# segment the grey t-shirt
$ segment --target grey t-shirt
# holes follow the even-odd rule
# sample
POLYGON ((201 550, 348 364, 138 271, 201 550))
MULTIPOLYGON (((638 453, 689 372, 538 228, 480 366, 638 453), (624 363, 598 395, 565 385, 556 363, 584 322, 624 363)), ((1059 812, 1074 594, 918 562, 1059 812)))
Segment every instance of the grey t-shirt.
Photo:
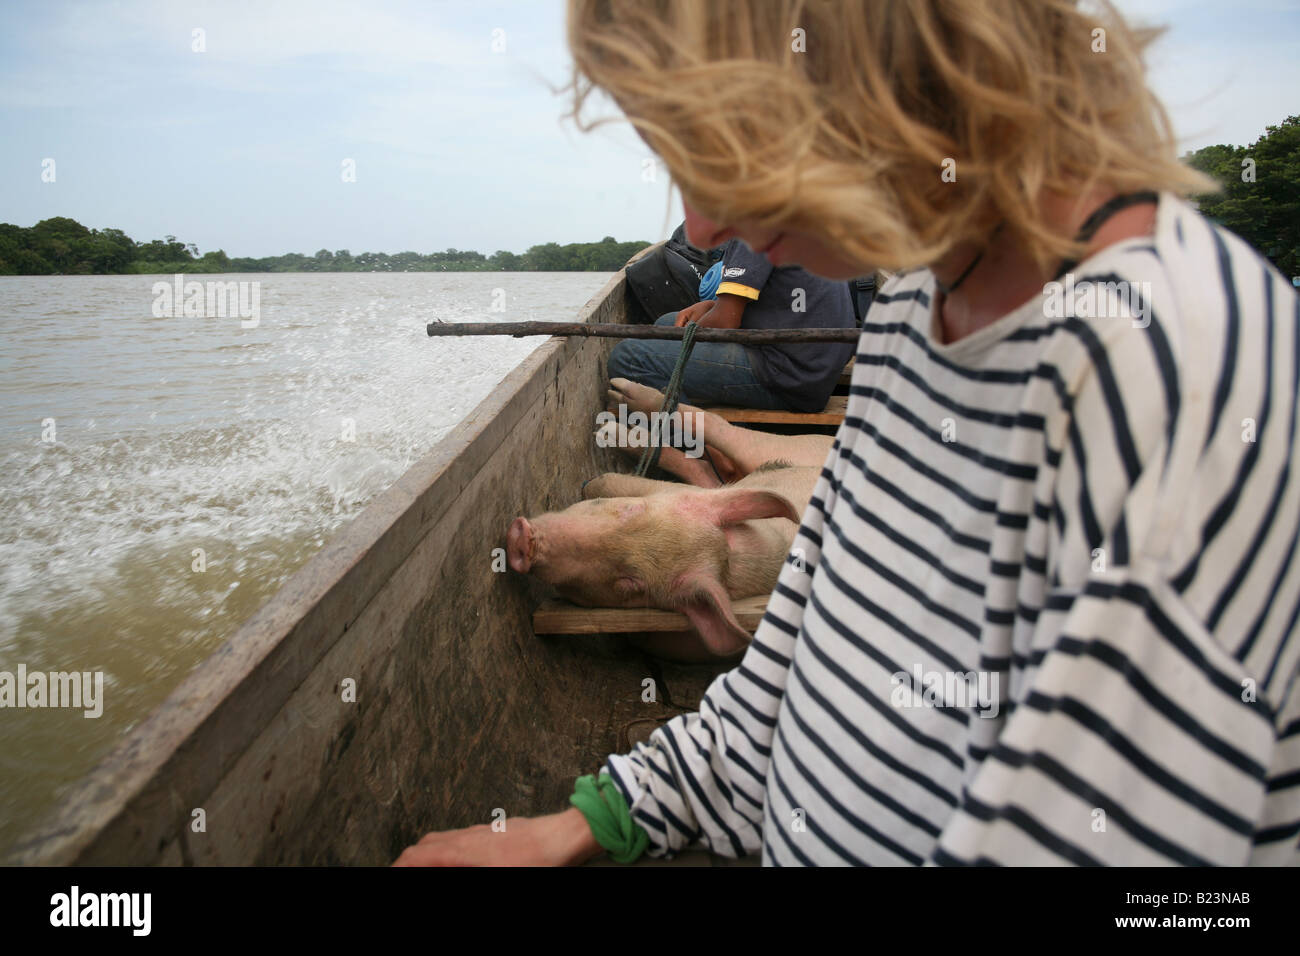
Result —
MULTIPOLYGON (((853 328, 855 317, 847 282, 822 279, 797 266, 773 267, 770 261, 737 238, 723 246, 723 274, 717 292, 735 294, 748 299, 740 327, 747 329, 805 328, 853 328)), ((851 342, 746 346, 757 377, 763 385, 783 395, 795 411, 817 412, 824 408, 844 367, 856 349, 851 342)))

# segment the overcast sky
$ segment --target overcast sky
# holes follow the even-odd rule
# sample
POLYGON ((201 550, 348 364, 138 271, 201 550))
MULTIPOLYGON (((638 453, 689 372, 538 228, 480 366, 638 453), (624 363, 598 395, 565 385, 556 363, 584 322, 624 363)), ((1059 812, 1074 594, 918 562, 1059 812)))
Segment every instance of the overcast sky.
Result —
MULTIPOLYGON (((648 153, 626 125, 585 135, 559 119, 567 101, 550 90, 567 80, 563 0, 483 2, 464 0, 248 2, 6 0, 0 13, 0 220, 27 226, 50 216, 70 216, 91 227, 119 227, 139 241, 171 234, 207 250, 254 256, 346 248, 352 251, 521 250, 538 242, 662 239, 678 220, 661 166, 654 182, 644 181, 648 153), (55 182, 42 182, 42 161, 55 159, 55 182), (344 160, 355 161, 355 182, 343 182, 344 160), (202 29, 205 52, 194 52, 194 29, 202 29)), ((1171 109, 1184 149, 1217 142, 1248 143, 1289 114, 1300 113, 1300 0, 1121 0, 1118 6, 1136 18, 1170 26, 1151 58, 1153 85, 1171 109)))

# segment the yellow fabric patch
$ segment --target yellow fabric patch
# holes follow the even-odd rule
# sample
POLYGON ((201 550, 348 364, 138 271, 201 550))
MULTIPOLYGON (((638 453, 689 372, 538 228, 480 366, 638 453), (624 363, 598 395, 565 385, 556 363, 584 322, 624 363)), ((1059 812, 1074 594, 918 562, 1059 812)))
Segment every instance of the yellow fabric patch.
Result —
POLYGON ((759 296, 759 290, 734 282, 723 282, 718 286, 717 293, 720 294, 727 293, 741 296, 755 301, 759 296))

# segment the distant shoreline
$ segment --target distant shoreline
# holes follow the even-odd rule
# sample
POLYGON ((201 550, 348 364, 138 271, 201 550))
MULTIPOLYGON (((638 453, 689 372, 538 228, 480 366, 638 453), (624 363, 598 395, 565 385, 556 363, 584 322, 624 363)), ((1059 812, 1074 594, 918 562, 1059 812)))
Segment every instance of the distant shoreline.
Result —
POLYGON ((348 273, 491 272, 615 272, 650 243, 643 241, 620 242, 608 235, 598 242, 535 245, 519 255, 502 249, 487 256, 476 251, 450 248, 440 252, 420 253, 408 250, 393 254, 321 249, 311 256, 297 253, 266 257, 229 257, 223 249, 200 254, 195 245, 184 243, 171 236, 141 244, 117 229, 91 229, 67 217, 54 217, 27 228, 0 222, 0 276, 143 275, 265 273, 348 273))

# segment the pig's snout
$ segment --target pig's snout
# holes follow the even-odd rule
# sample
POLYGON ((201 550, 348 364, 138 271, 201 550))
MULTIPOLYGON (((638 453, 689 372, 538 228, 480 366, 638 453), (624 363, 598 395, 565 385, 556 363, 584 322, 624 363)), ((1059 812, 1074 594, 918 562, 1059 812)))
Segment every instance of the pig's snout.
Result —
POLYGON ((507 553, 509 564, 514 571, 521 573, 528 573, 532 565, 534 538, 533 530, 527 519, 521 516, 515 519, 511 524, 508 530, 507 541, 507 553))

